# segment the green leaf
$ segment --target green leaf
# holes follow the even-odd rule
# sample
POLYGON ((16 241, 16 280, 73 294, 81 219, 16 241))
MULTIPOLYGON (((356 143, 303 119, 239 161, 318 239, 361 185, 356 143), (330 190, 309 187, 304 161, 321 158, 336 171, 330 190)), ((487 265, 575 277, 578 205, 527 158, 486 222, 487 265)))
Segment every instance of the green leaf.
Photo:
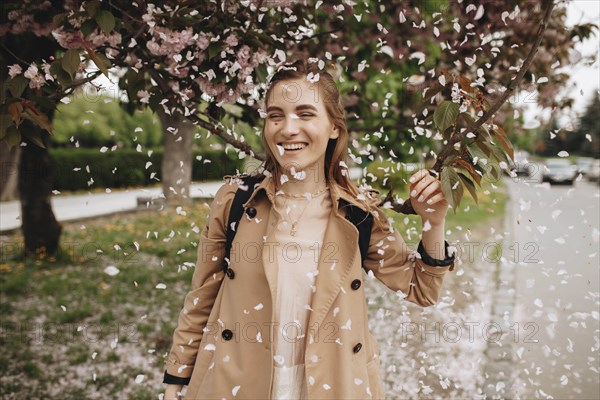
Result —
POLYGON ((25 118, 29 120, 41 128, 46 130, 48 133, 52 134, 52 125, 46 114, 41 112, 30 105, 25 109, 22 115, 24 119, 25 118))
POLYGON ((67 15, 67 13, 61 13, 55 15, 52 20, 52 24, 54 28, 58 28, 63 25, 64 22, 67 15))
POLYGON ((115 18, 109 11, 103 10, 98 13, 96 17, 96 21, 101 30, 108 34, 114 29, 116 23, 115 18))
POLYGON ((61 63, 63 70, 67 72, 72 79, 79 68, 80 64, 80 58, 79 51, 74 49, 69 49, 65 54, 63 58, 61 63))
POLYGON ((444 101, 438 106, 434 112, 433 117, 434 122, 438 129, 443 132, 449 127, 456 123, 459 111, 459 105, 450 101, 444 101))
POLYGON ((458 175, 451 166, 446 168, 442 169, 441 174, 441 183, 442 191, 446 199, 451 206, 455 209, 459 206, 461 199, 463 195, 463 188, 458 175))
POLYGON ((458 174, 465 187, 466 187, 474 201, 478 204, 478 200, 476 187, 475 186, 471 179, 459 172, 458 174))
POLYGON ((215 55, 219 54, 221 50, 221 44, 217 42, 215 42, 210 44, 207 50, 208 58, 208 59, 212 59, 215 55))
POLYGON ((101 53, 97 53, 92 49, 88 48, 87 52, 90 57, 90 58, 102 73, 107 77, 108 77, 108 68, 112 65, 110 61, 105 55, 101 53))
POLYGON ((495 145, 491 145, 489 146, 492 152, 493 157, 499 162, 503 161, 507 163, 507 165, 509 161, 508 156, 499 146, 495 145))
POLYGON ((260 64, 255 70, 257 78, 259 83, 262 83, 267 81, 268 73, 267 66, 264 64, 260 64))
POLYGON ((82 24, 80 29, 84 37, 85 38, 89 36, 89 34, 93 32, 97 26, 96 22, 93 20, 87 20, 82 24))
POLYGON ((101 8, 101 5, 99 1, 95 0, 90 0, 92 1, 86 1, 84 5, 84 7, 90 17, 95 18, 98 14, 101 8))
POLYGON ((490 160, 489 156, 484 153, 477 145, 469 145, 468 144, 467 149, 471 156, 479 158, 478 159, 476 164, 480 166, 485 168, 486 164, 490 162, 490 160), (487 160, 486 162, 482 162, 482 160, 487 160))
POLYGON ((475 143, 482 151, 488 158, 491 156, 492 152, 491 148, 491 144, 485 140, 481 140, 483 141, 476 141, 475 143))
POLYGON ((29 80, 23 76, 19 75, 9 80, 5 84, 5 88, 8 89, 12 96, 18 98, 22 95, 29 82, 29 80))
POLYGON ((12 125, 8 127, 6 135, 3 139, 7 144, 9 148, 12 148, 12 146, 19 145, 21 141, 21 135, 18 129, 13 125, 12 125))
POLYGON ((514 159, 514 149, 512 144, 501 127, 497 126, 497 127, 493 129, 494 134, 494 138, 497 139, 500 144, 504 150, 513 161, 514 159))

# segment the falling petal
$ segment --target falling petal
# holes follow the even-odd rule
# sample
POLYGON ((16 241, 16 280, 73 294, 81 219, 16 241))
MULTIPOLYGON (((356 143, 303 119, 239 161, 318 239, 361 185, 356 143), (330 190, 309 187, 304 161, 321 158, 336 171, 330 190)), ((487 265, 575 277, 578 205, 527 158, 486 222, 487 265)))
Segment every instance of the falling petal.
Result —
POLYGON ((112 266, 107 266, 104 270, 105 273, 110 276, 116 276, 120 271, 117 267, 110 265, 112 266))

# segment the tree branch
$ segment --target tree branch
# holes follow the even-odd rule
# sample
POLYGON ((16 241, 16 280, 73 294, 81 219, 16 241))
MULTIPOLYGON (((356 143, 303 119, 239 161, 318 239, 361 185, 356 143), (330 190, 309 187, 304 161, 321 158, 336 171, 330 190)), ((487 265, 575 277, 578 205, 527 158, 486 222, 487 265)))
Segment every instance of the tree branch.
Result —
MULTIPOLYGON (((554 4, 553 0, 545 0, 544 4, 546 8, 543 18, 539 25, 537 33, 532 46, 524 62, 516 76, 511 81, 507 89, 498 99, 479 119, 475 121, 463 131, 453 135, 438 156, 432 170, 439 173, 444 161, 450 154, 454 148, 455 144, 460 142, 468 133, 474 133, 485 123, 494 116, 494 115, 507 100, 518 86, 522 80, 525 74, 530 67, 537 52, 547 26, 554 4)), ((394 201, 390 192, 380 204, 383 205, 386 201, 390 201, 394 211, 405 214, 415 214, 410 198, 400 204, 394 201)))

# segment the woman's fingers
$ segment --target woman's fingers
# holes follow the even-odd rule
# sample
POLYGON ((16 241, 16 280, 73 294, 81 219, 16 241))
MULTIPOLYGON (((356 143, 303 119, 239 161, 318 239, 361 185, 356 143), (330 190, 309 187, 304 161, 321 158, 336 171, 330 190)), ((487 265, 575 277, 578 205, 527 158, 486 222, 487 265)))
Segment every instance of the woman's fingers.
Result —
POLYGON ((410 183, 411 181, 410 192, 410 196, 414 198, 418 201, 422 201, 426 200, 428 196, 435 192, 439 186, 439 181, 438 181, 430 175, 428 171, 423 169, 418 171, 409 178, 410 183))
POLYGON ((445 198, 442 192, 437 192, 429 198, 426 202, 429 205, 433 205, 445 199, 445 198))
POLYGON ((423 189, 417 197, 417 202, 422 202, 426 201, 431 198, 434 194, 437 194, 440 190, 440 186, 438 181, 432 181, 428 186, 423 189))

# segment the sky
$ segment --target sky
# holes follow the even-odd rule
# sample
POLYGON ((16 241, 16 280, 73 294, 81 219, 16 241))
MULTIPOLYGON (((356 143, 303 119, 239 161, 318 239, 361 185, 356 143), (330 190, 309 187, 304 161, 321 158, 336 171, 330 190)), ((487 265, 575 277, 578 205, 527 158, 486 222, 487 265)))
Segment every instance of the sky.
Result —
MULTIPOLYGON (((586 65, 582 62, 578 66, 567 65, 556 70, 571 75, 568 85, 569 89, 562 94, 574 99, 574 105, 571 111, 563 110, 557 120, 559 128, 574 128, 580 115, 584 112, 593 95, 598 93, 600 86, 600 72, 599 68, 600 50, 600 39, 597 35, 585 41, 576 44, 575 49, 583 57, 596 54, 596 61, 591 65, 586 65)), ((590 22, 600 26, 600 2, 596 0, 574 0, 567 5, 567 27, 571 27, 577 24, 590 22)), ((540 120, 547 121, 551 115, 551 109, 540 110, 536 104, 529 103, 524 112, 524 128, 537 128, 540 124, 540 120)), ((573 56, 578 57, 577 52, 573 56)), ((526 92, 523 96, 529 96, 526 92)))
MULTIPOLYGON (((576 101, 576 109, 582 111, 593 93, 598 92, 600 85, 600 72, 599 68, 600 50, 600 39, 597 35, 590 39, 580 44, 575 48, 584 56, 596 54, 596 60, 594 64, 590 66, 581 66, 569 69, 572 76, 571 81, 577 85, 578 96, 575 97, 576 101), (583 95, 578 92, 583 91, 583 95)), ((600 3, 596 0, 577 0, 570 3, 568 7, 568 12, 567 25, 571 26, 578 23, 592 22, 600 26, 600 3)))
MULTIPOLYGON (((571 75, 571 81, 575 86, 572 95, 575 100, 574 111, 580 115, 585 109, 595 92, 596 96, 600 87, 600 71, 599 67, 600 53, 600 39, 596 30, 597 35, 588 40, 578 44, 576 48, 583 56, 596 55, 596 60, 592 65, 588 66, 582 65, 574 67, 569 66, 564 69, 571 75)), ((600 2, 596 0, 577 0, 571 2, 568 6, 567 25, 572 26, 579 23, 585 23, 592 22, 600 27, 600 2)))

